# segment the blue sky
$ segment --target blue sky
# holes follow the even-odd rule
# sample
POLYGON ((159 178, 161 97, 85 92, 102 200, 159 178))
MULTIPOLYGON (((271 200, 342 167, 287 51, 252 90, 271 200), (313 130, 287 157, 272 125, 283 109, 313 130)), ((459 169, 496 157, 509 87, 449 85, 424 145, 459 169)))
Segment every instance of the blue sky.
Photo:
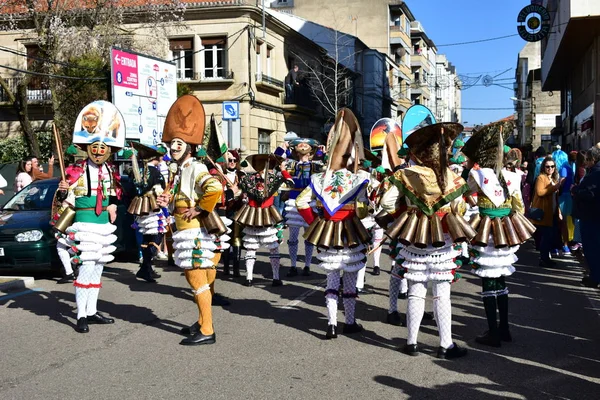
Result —
POLYGON ((405 0, 416 19, 420 21, 428 36, 438 46, 438 53, 445 54, 450 62, 456 66, 458 75, 466 74, 471 78, 482 77, 476 85, 462 91, 462 122, 469 126, 491 122, 513 114, 513 101, 509 98, 515 95, 512 89, 515 78, 515 71, 518 53, 522 49, 526 42, 518 36, 480 43, 451 46, 444 45, 517 34, 516 21, 519 11, 531 2, 527 0, 405 0), (482 79, 487 75, 493 77, 494 84, 488 87, 483 86, 482 79), (466 108, 510 108, 498 110, 470 110, 466 108), (497 83, 510 89, 497 86, 497 83))

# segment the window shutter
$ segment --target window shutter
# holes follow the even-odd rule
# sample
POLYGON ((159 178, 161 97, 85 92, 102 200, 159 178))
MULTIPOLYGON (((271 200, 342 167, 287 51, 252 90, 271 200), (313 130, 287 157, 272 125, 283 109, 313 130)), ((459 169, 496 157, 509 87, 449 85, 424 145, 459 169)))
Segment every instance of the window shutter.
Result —
POLYGON ((210 46, 219 44, 225 46, 226 42, 226 37, 202 37, 201 40, 203 46, 210 46))
POLYGON ((169 42, 169 46, 171 51, 180 50, 189 50, 193 49, 193 39, 191 38, 179 38, 175 39, 170 39, 169 42))

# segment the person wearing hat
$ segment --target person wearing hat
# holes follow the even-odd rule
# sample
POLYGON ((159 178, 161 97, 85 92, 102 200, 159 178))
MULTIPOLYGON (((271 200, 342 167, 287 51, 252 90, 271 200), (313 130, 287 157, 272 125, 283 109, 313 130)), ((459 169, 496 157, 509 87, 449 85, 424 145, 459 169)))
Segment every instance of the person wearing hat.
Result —
POLYGON ((158 253, 163 240, 163 236, 167 229, 167 216, 156 202, 157 196, 163 193, 166 186, 164 178, 157 166, 160 159, 166 152, 166 148, 162 146, 147 146, 137 142, 131 142, 132 149, 126 154, 132 156, 133 167, 130 173, 130 177, 133 181, 137 195, 128 211, 135 216, 134 229, 138 229, 142 237, 141 245, 142 251, 142 262, 139 270, 136 274, 137 278, 153 283, 161 276, 152 269, 152 260, 158 253), (142 202, 139 206, 135 208, 136 202, 142 202), (143 165, 138 165, 137 160, 141 160, 143 165), (137 157, 133 154, 137 151, 137 157))
MULTIPOLYGON (((502 341, 511 342, 508 320, 508 289, 504 278, 511 275, 516 271, 513 265, 517 260, 516 253, 520 244, 528 239, 532 232, 528 227, 533 227, 523 216, 524 206, 521 194, 521 178, 517 173, 504 169, 504 141, 513 130, 513 125, 509 122, 499 122, 484 126, 474 133, 462 149, 463 154, 475 164, 469 174, 468 182, 471 192, 477 192, 478 215, 471 222, 471 226, 478 232, 471 242, 471 265, 476 275, 482 278, 482 298, 489 329, 482 335, 476 338, 477 343, 496 347, 500 347, 502 341), (499 325, 497 318, 497 309, 499 314, 499 325)), ((507 152, 507 165, 516 163, 516 152, 507 152)))
MULTIPOLYGON (((224 188, 224 196, 222 204, 222 212, 228 219, 232 219, 235 212, 242 207, 242 193, 239 187, 241 178, 243 174, 238 167, 240 156, 236 150, 230 150, 223 155, 224 162, 223 165, 224 175, 227 181, 223 182, 224 188)), ((234 277, 240 277, 241 237, 241 226, 237 223, 233 221, 233 234, 230 240, 230 249, 224 252, 223 257, 223 271, 225 275, 230 275, 230 264, 232 265, 234 277)))
POLYGON ((182 333, 189 335, 179 343, 185 345, 202 345, 215 343, 216 337, 213 325, 211 304, 212 296, 210 288, 216 277, 216 266, 220 259, 220 252, 227 249, 229 245, 221 240, 219 235, 223 231, 217 224, 221 221, 214 211, 216 205, 223 193, 223 188, 220 182, 210 174, 205 164, 196 160, 193 156, 200 147, 198 154, 202 155, 201 145, 203 141, 205 128, 205 113, 202 103, 193 95, 185 95, 178 98, 169 110, 165 122, 162 139, 169 146, 172 159, 176 162, 177 170, 172 174, 166 191, 158 197, 158 204, 163 207, 171 205, 177 231, 173 234, 174 260, 176 265, 183 269, 187 281, 192 289, 199 312, 198 320, 188 328, 183 328, 182 333), (211 217, 216 218, 217 229, 213 229, 211 217))
POLYGON ((459 225, 465 210, 463 195, 468 189, 465 181, 448 168, 448 151, 454 139, 463 129, 462 125, 454 123, 438 123, 420 127, 406 138, 406 144, 410 150, 412 165, 395 172, 392 181, 393 185, 381 199, 385 214, 377 215, 381 225, 386 227, 391 222, 386 232, 389 237, 402 243, 397 262, 401 268, 401 274, 408 282, 407 326, 408 330, 407 342, 403 349, 404 353, 413 356, 420 354, 417 343, 419 329, 424 313, 428 282, 432 284, 434 314, 441 342, 437 352, 437 358, 453 359, 466 355, 466 349, 461 348, 452 340, 451 283, 461 276, 454 271, 460 267, 453 261, 460 253, 460 246, 454 246, 456 242, 464 239, 459 225), (402 211, 402 202, 407 204, 407 211, 402 211))
POLYGON ((340 276, 343 270, 343 289, 342 296, 345 314, 345 324, 342 333, 349 334, 360 332, 364 328, 355 320, 355 312, 357 292, 356 285, 358 272, 366 263, 366 249, 372 238, 360 220, 368 214, 366 188, 369 182, 369 173, 358 169, 359 160, 364 159, 364 150, 361 133, 357 119, 349 109, 343 108, 337 114, 335 123, 329 132, 327 169, 323 172, 312 175, 310 184, 296 199, 296 205, 300 214, 309 225, 305 238, 319 249, 317 257, 320 262, 319 267, 327 271, 327 284, 325 292, 325 299, 328 315, 328 324, 325 339, 337 338, 337 322, 338 300, 340 293, 340 276), (317 216, 311 208, 311 202, 317 198, 317 207, 323 217, 317 216))
POLYGON ((278 147, 273 154, 257 154, 248 156, 241 164, 248 172, 241 178, 240 187, 248 203, 234 215, 234 220, 243 226, 243 246, 246 251, 245 257, 246 267, 246 286, 253 286, 253 272, 256 259, 256 251, 260 248, 265 248, 269 250, 269 256, 273 275, 272 286, 283 286, 280 277, 280 260, 279 247, 283 232, 283 218, 277 209, 273 206, 275 193, 286 183, 291 185, 293 181, 292 177, 285 169, 284 162, 285 150, 278 147))
MULTIPOLYGON (((312 157, 316 151, 319 144, 315 139, 299 138, 290 141, 288 145, 291 152, 291 158, 287 158, 286 168, 288 172, 293 178, 294 184, 290 191, 289 198, 285 203, 285 218, 289 231, 288 247, 291 262, 290 269, 287 275, 289 277, 298 276, 298 271, 296 266, 298 247, 299 243, 298 239, 301 227, 305 231, 308 226, 298 212, 295 202, 297 197, 310 183, 310 179, 311 175, 322 170, 322 164, 311 161, 312 157)), ((310 266, 312 259, 313 249, 313 245, 305 241, 305 265, 303 271, 304 276, 310 276, 310 266)))
POLYGON ((66 154, 77 154, 77 147, 87 152, 87 158, 67 167, 65 171, 65 180, 60 180, 57 199, 74 211, 74 223, 57 235, 57 240, 69 246, 76 254, 74 261, 80 265, 78 275, 74 283, 77 308, 77 319, 76 330, 81 333, 89 332, 89 324, 112 324, 115 320, 101 314, 96 310, 99 291, 102 286, 101 277, 104 265, 115 258, 111 253, 117 248, 112 245, 116 240, 115 232, 117 228, 114 224, 117 214, 116 200, 121 196, 120 176, 117 169, 108 162, 112 152, 124 147, 125 127, 122 115, 112 103, 104 101, 96 101, 85 106, 77 118, 73 136, 73 142, 66 154))

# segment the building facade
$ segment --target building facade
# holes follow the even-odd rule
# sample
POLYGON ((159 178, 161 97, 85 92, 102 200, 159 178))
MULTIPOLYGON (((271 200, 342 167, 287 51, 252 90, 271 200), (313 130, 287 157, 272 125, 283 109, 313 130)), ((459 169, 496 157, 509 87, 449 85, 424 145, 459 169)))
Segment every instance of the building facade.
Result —
MULTIPOLYGON (((366 3, 362 0, 335 0, 324 3, 318 0, 271 0, 268 4, 270 8, 286 13, 298 16, 358 37, 370 48, 385 54, 394 62, 388 62, 388 78, 392 102, 391 111, 392 117, 400 120, 408 108, 414 104, 423 104, 435 110, 436 106, 435 90, 436 58, 437 50, 431 40, 426 35, 422 26, 415 19, 405 0, 376 0, 366 3), (423 43, 423 48, 427 48, 424 54, 419 53, 415 54, 412 32, 416 27, 426 39, 423 43), (382 21, 388 20, 388 24, 383 24, 382 21), (416 71, 418 80, 414 79, 416 71), (428 75, 425 81, 423 75, 428 75)), ((457 106, 455 112, 460 108, 460 85, 458 85, 453 96, 457 106)), ((443 115, 453 114, 451 110, 443 115)))
POLYGON ((561 144, 567 149, 586 149, 600 141, 600 134, 594 123, 600 115, 600 76, 598 67, 600 51, 600 2, 581 0, 544 0, 543 4, 551 15, 550 34, 541 41, 541 89, 546 92, 560 92, 560 120, 554 132, 561 137, 561 144))
MULTIPOLYGON (((203 102, 207 116, 213 114, 221 122, 223 101, 240 101, 240 118, 232 124, 233 145, 239 144, 250 153, 268 152, 281 143, 286 132, 293 131, 300 136, 324 140, 323 127, 325 116, 319 104, 313 101, 310 91, 303 86, 297 90, 294 101, 286 102, 284 81, 288 72, 288 65, 297 57, 316 61, 322 56, 324 49, 276 18, 267 15, 265 30, 262 25, 263 18, 262 9, 252 5, 246 5, 241 1, 234 0, 228 2, 188 4, 184 16, 186 28, 174 30, 162 43, 156 43, 156 55, 166 60, 176 59, 178 83, 183 84, 203 102)), ((46 113, 39 117, 40 111, 32 116, 38 125, 52 120, 50 103, 51 97, 47 90, 31 87, 31 97, 38 96, 45 107, 46 113)), ((19 38, 23 36, 23 31, 15 32, 4 32, 0 37, 0 45, 21 52, 28 50, 19 38)), ((134 51, 136 41, 148 36, 148 27, 141 28, 131 21, 123 26, 126 30, 134 32, 130 39, 134 51)), ((1 135, 13 134, 18 123, 14 115, 7 117, 8 112, 0 112, 5 120, 0 122, 1 135)), ((27 68, 27 59, 0 52, 0 64, 27 68)), ((19 75, 0 68, 1 76, 19 80, 19 75)), ((220 124, 223 137, 228 138, 228 124, 220 124)))
POLYGON ((454 65, 448 61, 446 56, 439 53, 436 57, 436 68, 435 83, 436 97, 435 109, 432 110, 438 120, 448 122, 458 122, 462 121, 461 108, 460 110, 461 100, 461 83, 456 73, 456 69, 454 65))

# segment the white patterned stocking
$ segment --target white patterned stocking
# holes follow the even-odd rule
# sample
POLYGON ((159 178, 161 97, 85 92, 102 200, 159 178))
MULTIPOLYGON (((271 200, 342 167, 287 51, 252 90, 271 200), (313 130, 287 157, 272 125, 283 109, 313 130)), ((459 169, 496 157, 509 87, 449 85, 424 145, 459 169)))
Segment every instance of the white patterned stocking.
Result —
POLYGON ((279 249, 277 246, 276 248, 270 249, 270 262, 272 267, 273 277, 274 280, 279 280, 280 278, 279 271, 280 273, 280 258, 279 249))
POLYGON ((357 278, 358 272, 350 272, 344 271, 343 276, 343 284, 344 288, 343 297, 343 301, 345 316, 345 321, 346 325, 351 325, 355 323, 356 292, 357 278))
POLYGON ((328 325, 337 325, 338 298, 338 295, 340 283, 340 275, 339 271, 332 271, 327 274, 327 284, 325 298, 326 305, 328 313, 328 325))
POLYGON ((401 268, 396 262, 393 267, 392 271, 390 275, 389 286, 389 304, 388 313, 393 313, 397 310, 398 295, 400 290, 400 284, 402 279, 398 275, 401 268))
POLYGON ((434 282, 432 287, 433 297, 433 308, 438 328, 440 339, 440 346, 447 349, 452 346, 452 319, 450 293, 451 291, 451 283, 447 281, 443 281, 441 282, 434 282))
MULTIPOLYGON (((362 290, 364 287, 365 279, 366 265, 366 263, 364 267, 357 271, 357 275, 356 288, 362 290)), ((344 273, 344 277, 346 274, 347 273, 344 273)))
POLYGON ((418 334, 425 307, 425 298, 427 291, 426 283, 420 282, 410 282, 408 292, 407 319, 407 325, 408 331, 407 344, 412 345, 417 343, 418 334))
POLYGON ((296 268, 297 261, 298 245, 298 240, 300 229, 300 227, 296 226, 289 226, 289 235, 288 246, 291 263, 291 268, 296 268))
POLYGON ((254 250, 246 250, 245 258, 246 262, 246 279, 251 281, 253 278, 253 270, 256 259, 256 251, 254 250))

